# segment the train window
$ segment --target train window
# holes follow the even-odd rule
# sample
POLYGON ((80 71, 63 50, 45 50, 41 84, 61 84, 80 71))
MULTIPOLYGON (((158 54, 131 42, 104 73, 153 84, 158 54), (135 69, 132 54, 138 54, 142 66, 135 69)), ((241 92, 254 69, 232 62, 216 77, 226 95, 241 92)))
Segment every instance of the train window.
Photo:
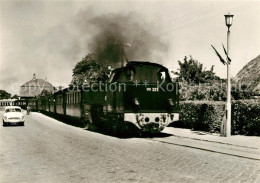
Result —
POLYGON ((166 78, 166 72, 164 71, 159 71, 158 74, 158 81, 160 82, 164 82, 166 78))
POLYGON ((127 78, 129 81, 133 81, 135 77, 135 73, 134 69, 131 69, 127 70, 127 78))

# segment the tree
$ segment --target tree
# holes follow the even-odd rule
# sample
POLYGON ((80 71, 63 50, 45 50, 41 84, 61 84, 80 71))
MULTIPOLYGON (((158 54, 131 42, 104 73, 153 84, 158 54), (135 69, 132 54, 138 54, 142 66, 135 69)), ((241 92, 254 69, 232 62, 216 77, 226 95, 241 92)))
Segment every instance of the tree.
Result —
POLYGON ((12 95, 4 90, 0 90, 0 100, 5 99, 9 99, 11 96, 12 95))
POLYGON ((52 92, 49 91, 45 89, 43 89, 39 95, 40 96, 48 96, 52 95, 52 92))
POLYGON ((15 99, 19 99, 19 96, 15 94, 16 95, 14 95, 10 98, 15 99))
POLYGON ((193 56, 190 56, 189 61, 186 55, 184 58, 184 62, 178 61, 178 63, 180 67, 178 72, 172 72, 177 75, 178 75, 177 81, 185 81, 189 83, 197 83, 195 84, 202 83, 212 82, 215 80, 219 80, 221 79, 217 76, 215 74, 213 70, 214 70, 214 66, 211 67, 211 70, 206 71, 204 67, 203 69, 203 65, 196 60, 191 57, 193 56))
POLYGON ((89 54, 84 58, 83 57, 82 61, 78 62, 75 66, 73 70, 73 77, 71 83, 71 85, 76 86, 87 85, 93 82, 103 82, 107 81, 108 77, 101 64, 97 61, 97 57, 93 54, 89 54))

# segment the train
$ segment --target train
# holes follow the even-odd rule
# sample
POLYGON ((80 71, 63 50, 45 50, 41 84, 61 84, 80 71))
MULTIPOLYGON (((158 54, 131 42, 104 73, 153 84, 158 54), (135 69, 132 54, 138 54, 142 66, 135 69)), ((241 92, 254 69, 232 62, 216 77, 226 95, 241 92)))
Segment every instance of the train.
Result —
POLYGON ((108 82, 91 83, 87 86, 75 87, 72 86, 58 91, 49 96, 44 96, 29 100, 28 103, 34 110, 57 115, 66 118, 74 118, 83 122, 88 127, 95 126, 103 130, 111 131, 115 133, 119 133, 136 130, 142 133, 160 133, 166 126, 179 120, 179 96, 178 83, 172 82, 168 69, 160 64, 148 62, 131 61, 124 66, 111 70, 108 82))

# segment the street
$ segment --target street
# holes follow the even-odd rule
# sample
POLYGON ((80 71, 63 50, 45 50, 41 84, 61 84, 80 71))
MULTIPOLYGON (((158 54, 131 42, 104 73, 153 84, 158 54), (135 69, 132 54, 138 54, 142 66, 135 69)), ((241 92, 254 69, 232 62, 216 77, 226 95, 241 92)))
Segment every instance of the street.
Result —
MULTIPOLYGON (((20 126, 0 127, 1 140, 0 145, 1 150, 0 157, 0 182, 73 182, 256 182, 260 182, 260 161, 197 149, 184 146, 162 143, 157 140, 152 140, 144 138, 132 138, 122 139, 101 134, 70 126, 38 113, 34 112, 25 116, 25 127, 20 126)), ((178 141, 178 137, 172 138, 172 141, 178 141)), ((159 137, 158 139, 164 139, 164 137, 159 137)))

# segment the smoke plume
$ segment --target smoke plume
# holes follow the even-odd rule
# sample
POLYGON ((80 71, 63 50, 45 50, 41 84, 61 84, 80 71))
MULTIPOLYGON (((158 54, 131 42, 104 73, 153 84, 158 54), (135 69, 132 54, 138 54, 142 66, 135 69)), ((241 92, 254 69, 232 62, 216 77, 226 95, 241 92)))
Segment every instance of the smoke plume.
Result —
POLYGON ((160 62, 160 56, 167 52, 168 45, 159 38, 161 37, 155 37, 149 36, 148 31, 149 27, 153 27, 153 25, 149 24, 143 17, 135 13, 123 14, 110 14, 95 16, 87 11, 83 12, 79 13, 77 23, 80 27, 82 33, 89 35, 89 40, 87 41, 87 45, 89 52, 97 55, 99 61, 105 64, 111 64, 115 66, 120 65, 120 47, 118 44, 123 44, 132 45, 129 47, 122 46, 125 51, 125 53, 129 60, 142 60, 154 62, 160 62))

